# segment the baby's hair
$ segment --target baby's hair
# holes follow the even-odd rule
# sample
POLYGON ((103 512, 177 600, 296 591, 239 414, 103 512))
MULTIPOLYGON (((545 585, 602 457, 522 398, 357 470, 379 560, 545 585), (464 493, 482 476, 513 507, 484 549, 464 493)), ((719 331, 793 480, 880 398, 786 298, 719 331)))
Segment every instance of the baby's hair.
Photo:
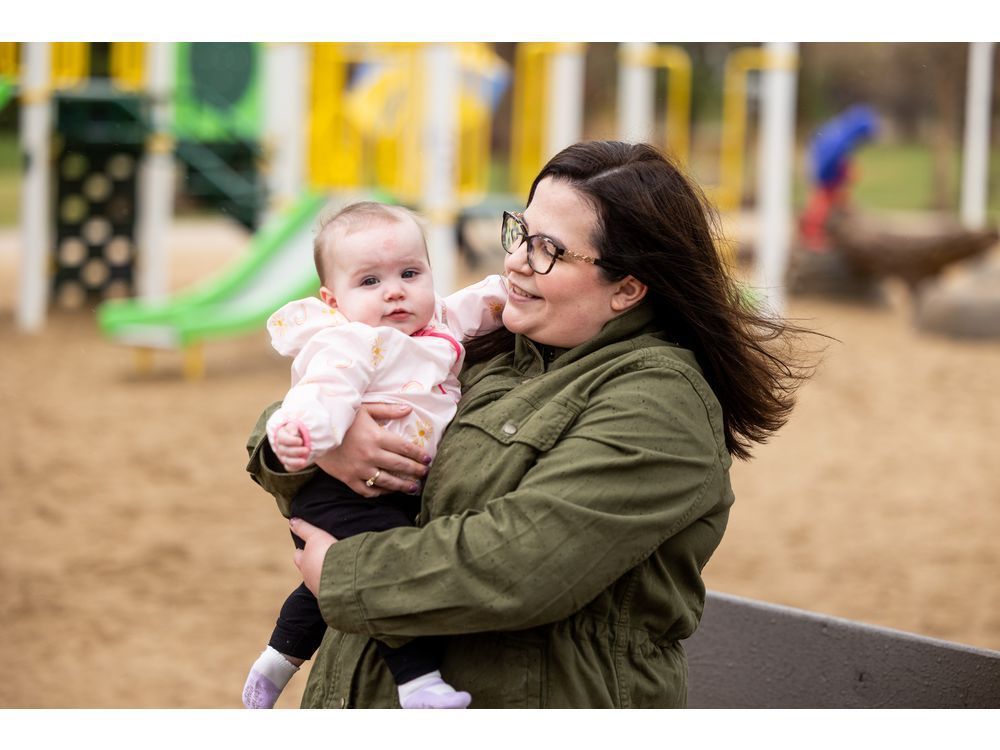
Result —
POLYGON ((313 246, 314 261, 319 278, 325 282, 324 265, 324 252, 327 247, 323 237, 330 231, 339 228, 346 234, 371 225, 375 220, 396 223, 409 219, 417 226, 426 249, 423 222, 420 216, 408 208, 371 201, 361 201, 347 205, 331 215, 321 218, 313 246))

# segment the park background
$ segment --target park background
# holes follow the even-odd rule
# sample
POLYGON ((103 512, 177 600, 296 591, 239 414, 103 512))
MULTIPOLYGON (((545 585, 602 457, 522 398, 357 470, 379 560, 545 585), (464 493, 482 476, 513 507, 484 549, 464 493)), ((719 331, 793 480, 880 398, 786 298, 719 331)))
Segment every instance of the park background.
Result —
MULTIPOLYGON (((0 345, 5 353, 0 375, 0 410, 11 418, 0 439, 0 495, 5 518, 0 535, 0 658, 15 679, 0 684, 0 707, 236 707, 247 667, 269 633, 275 609, 296 580, 286 528, 269 499, 247 479, 243 442, 261 408, 284 393, 289 365, 271 351, 263 331, 206 344, 203 377, 186 380, 180 353, 160 355, 149 373, 137 373, 132 352, 99 334, 93 304, 72 310, 52 308, 40 332, 24 334, 15 323, 22 251, 18 229, 22 157, 17 144, 17 101, 0 111, 0 345)), ((724 542, 704 573, 711 589, 991 649, 1000 649, 1000 548, 1000 478, 995 465, 1000 347, 996 340, 961 340, 924 331, 914 325, 912 293, 892 277, 880 283, 886 303, 878 306, 790 296, 787 314, 832 337, 815 378, 804 387, 790 423, 750 461, 732 469, 737 501, 724 542)), ((882 126, 878 138, 857 151, 853 203, 899 226, 932 223, 958 214, 968 44, 956 43, 806 43, 798 46, 794 204, 801 210, 808 194, 807 144, 817 126, 851 105, 866 102, 878 111, 882 126)), ((179 192, 168 235, 169 290, 181 290, 240 260, 252 235, 236 222, 179 192)), ((708 185, 717 181, 723 70, 728 55, 750 43, 684 44, 693 62, 691 172, 708 185)), ((585 47, 583 136, 614 137, 619 45, 593 42, 585 47)), ((750 279, 754 262, 755 147, 750 145, 738 219, 727 222, 740 269, 750 279)), ((498 190, 508 182, 512 91, 507 89, 493 112, 491 179, 498 190)), ((988 218, 1000 218, 1000 168, 996 125, 1000 95, 993 86, 988 218)), ((502 256, 485 244, 458 258, 460 280, 498 269, 502 256)), ((295 706, 305 678, 300 675, 278 705, 295 706)), ((493 44, 498 57, 513 64, 517 44, 493 44)), ((755 92, 751 83, 748 143, 755 144, 755 92)), ((653 138, 666 138, 661 106, 653 138)), ((1000 80, 1000 64, 993 54, 993 81, 1000 80)))

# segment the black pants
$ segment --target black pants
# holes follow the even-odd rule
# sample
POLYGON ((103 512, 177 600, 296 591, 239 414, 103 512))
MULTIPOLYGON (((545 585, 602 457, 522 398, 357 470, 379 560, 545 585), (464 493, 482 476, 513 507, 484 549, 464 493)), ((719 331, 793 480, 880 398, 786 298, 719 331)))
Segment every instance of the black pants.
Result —
MULTIPOLYGON (((380 531, 403 526, 412 526, 419 511, 419 498, 401 494, 386 495, 374 500, 363 498, 341 482, 318 470, 316 476, 300 489, 291 504, 292 515, 324 530, 339 539, 370 531, 380 531)), ((302 584, 286 599, 268 645, 281 653, 303 659, 310 659, 318 648, 327 628, 314 595, 302 584)), ((441 659, 442 639, 426 637, 412 640, 400 648, 391 648, 376 640, 378 652, 389 668, 397 685, 438 669, 441 659)), ((302 550, 304 542, 292 533, 295 546, 302 550)))

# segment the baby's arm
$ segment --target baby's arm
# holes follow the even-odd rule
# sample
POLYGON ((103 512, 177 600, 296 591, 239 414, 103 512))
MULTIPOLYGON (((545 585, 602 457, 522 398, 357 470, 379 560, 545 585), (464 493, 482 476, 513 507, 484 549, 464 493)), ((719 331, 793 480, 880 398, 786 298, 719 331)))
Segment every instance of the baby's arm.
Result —
POLYGON ((462 341, 496 330, 502 326, 501 316, 507 300, 506 278, 498 275, 491 275, 477 283, 451 294, 443 300, 445 323, 462 341))
POLYGON ((266 422, 267 435, 272 448, 288 471, 299 471, 315 461, 316 457, 339 445, 345 432, 351 424, 374 375, 372 351, 377 339, 376 329, 358 324, 345 324, 316 334, 295 358, 292 370, 300 377, 284 398, 281 406, 266 422))

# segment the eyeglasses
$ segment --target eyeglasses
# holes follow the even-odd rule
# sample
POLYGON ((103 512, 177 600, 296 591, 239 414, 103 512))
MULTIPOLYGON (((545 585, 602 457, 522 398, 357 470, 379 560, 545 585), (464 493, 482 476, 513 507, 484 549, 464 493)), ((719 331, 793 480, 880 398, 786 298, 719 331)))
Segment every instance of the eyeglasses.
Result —
POLYGON ((599 259, 575 253, 566 249, 544 235, 528 235, 528 231, 519 214, 504 211, 501 235, 502 248, 509 254, 513 254, 523 242, 527 244, 527 263, 533 272, 543 275, 551 271, 556 261, 566 255, 594 265, 601 265, 599 259))

